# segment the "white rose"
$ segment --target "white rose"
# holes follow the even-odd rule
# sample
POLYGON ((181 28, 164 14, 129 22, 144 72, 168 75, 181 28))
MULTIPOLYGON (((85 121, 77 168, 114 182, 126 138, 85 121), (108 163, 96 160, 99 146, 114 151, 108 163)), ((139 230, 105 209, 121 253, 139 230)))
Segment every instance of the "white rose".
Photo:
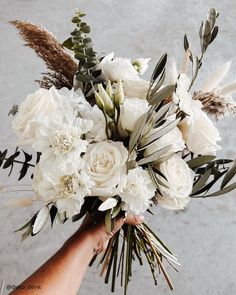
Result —
POLYGON ((89 145, 87 150, 84 156, 85 168, 86 173, 95 184, 91 191, 93 196, 100 196, 109 197, 118 194, 123 187, 125 183, 126 171, 126 163, 128 156, 128 151, 121 142, 103 141, 105 142, 101 142, 89 145))
POLYGON ((118 57, 113 59, 114 53, 112 53, 104 57, 99 66, 100 70, 101 69, 104 76, 107 80, 116 81, 120 79, 123 81, 126 80, 140 80, 138 73, 135 69, 130 60, 126 58, 124 58, 118 57))
POLYGON ((182 131, 183 137, 189 150, 194 153, 204 155, 215 154, 217 150, 222 149, 216 142, 221 140, 219 133, 217 129, 212 122, 205 112, 203 112, 200 108, 194 107, 192 116, 186 118, 180 122, 179 126, 181 131, 182 131))
POLYGON ((123 105, 121 107, 120 121, 122 128, 130 132, 132 131, 137 120, 145 113, 149 110, 149 105, 147 101, 147 100, 136 98, 131 98, 133 99, 126 98, 123 105))
POLYGON ((141 80, 137 81, 129 80, 125 80, 123 84, 124 92, 124 93, 126 97, 134 98, 138 98, 145 99, 149 88, 149 81, 141 80))
POLYGON ((171 210, 175 210, 182 209, 186 206, 190 199, 189 195, 191 194, 193 185, 193 178, 194 174, 192 170, 188 166, 184 160, 178 155, 174 155, 166 161, 160 164, 159 167, 160 172, 166 177, 166 180, 161 177, 162 176, 157 175, 163 183, 164 182, 168 187, 160 186, 161 195, 157 196, 158 203, 163 207, 171 210))
POLYGON ((150 199, 155 195, 155 191, 156 189, 150 177, 148 172, 140 167, 136 168, 128 171, 127 179, 126 184, 119 195, 124 203, 123 209, 129 212, 129 213, 137 215, 143 213, 147 210, 151 203, 150 199))
POLYGON ((45 118, 47 116, 54 113, 57 110, 60 103, 60 97, 53 86, 50 90, 42 89, 37 90, 35 93, 28 95, 26 99, 20 104, 19 111, 15 117, 13 121, 13 128, 21 139, 20 144, 32 144, 35 137, 35 133, 37 129, 45 118))

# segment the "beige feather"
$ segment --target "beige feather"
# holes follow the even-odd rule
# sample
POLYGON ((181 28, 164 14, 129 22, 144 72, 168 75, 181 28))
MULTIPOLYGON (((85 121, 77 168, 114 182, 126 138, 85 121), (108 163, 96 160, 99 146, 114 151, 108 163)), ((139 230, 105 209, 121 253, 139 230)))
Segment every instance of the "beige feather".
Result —
POLYGON ((73 78, 77 68, 77 64, 69 54, 64 50, 62 46, 53 35, 53 34, 41 27, 36 25, 29 22, 16 20, 9 22, 18 29, 20 34, 26 42, 25 46, 31 47, 36 53, 39 57, 43 59, 46 64, 50 72, 43 74, 43 77, 41 81, 37 81, 45 88, 49 88, 53 85, 58 88, 66 87, 71 89, 73 86, 73 78))
POLYGON ((228 72, 231 65, 231 61, 229 61, 223 64, 218 68, 217 68, 215 72, 208 77, 205 81, 202 87, 201 86, 201 91, 203 92, 207 92, 211 91, 219 85, 219 84, 225 77, 228 72))

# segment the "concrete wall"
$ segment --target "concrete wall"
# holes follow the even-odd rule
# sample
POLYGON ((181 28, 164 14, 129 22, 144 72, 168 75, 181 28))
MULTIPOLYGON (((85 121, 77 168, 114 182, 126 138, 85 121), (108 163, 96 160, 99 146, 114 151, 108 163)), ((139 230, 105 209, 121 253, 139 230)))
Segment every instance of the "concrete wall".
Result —
MULTIPOLYGON (((8 22, 12 19, 24 19, 43 25, 56 34, 61 41, 67 37, 71 29, 70 19, 76 7, 86 12, 92 28, 92 36, 98 52, 114 52, 119 56, 136 57, 152 57, 151 69, 157 59, 165 51, 176 56, 180 62, 183 54, 182 42, 184 33, 188 34, 194 49, 198 50, 198 28, 209 7, 215 7, 220 13, 220 35, 206 56, 199 80, 221 63, 232 59, 232 65, 228 80, 236 79, 236 62, 235 58, 236 44, 236 2, 232 0, 213 1, 135 0, 76 0, 36 0, 1 0, 0 11, 0 116, 1 120, 0 131, 1 148, 14 149, 16 138, 10 128, 10 118, 6 115, 13 103, 20 103, 27 94, 35 90, 37 86, 33 82, 45 69, 42 63, 31 50, 22 46, 22 42, 8 22)), ((236 294, 236 252, 236 206, 235 192, 217 199, 193 200, 184 212, 170 212, 155 207, 155 217, 146 216, 152 226, 177 254, 182 265, 178 274, 169 269, 175 286, 174 295, 214 295, 236 294)), ((5 280, 5 284, 18 284, 38 267, 63 244, 65 240, 79 225, 69 223, 52 230, 48 227, 39 235, 26 241, 22 245, 18 234, 13 233, 26 219, 33 212, 32 208, 20 209, 6 206, 7 202, 13 199, 27 196, 24 192, 9 195, 1 194, 0 201, 0 281, 5 280)), ((158 287, 154 286, 147 266, 141 267, 135 264, 133 273, 134 277, 129 289, 129 294, 170 294, 164 279, 160 278, 158 287)), ((224 149, 219 155, 229 157, 235 157, 235 119, 228 119, 217 124, 221 132, 224 149)), ((100 294, 109 294, 110 290, 99 276, 99 272, 94 266, 87 274, 79 294, 83 295, 100 294)), ((4 183, 14 184, 18 173, 7 179, 7 172, 0 170, 0 185, 4 183)), ((122 294, 122 290, 118 288, 117 294, 122 294)), ((5 288, 3 294, 8 294, 5 288)))

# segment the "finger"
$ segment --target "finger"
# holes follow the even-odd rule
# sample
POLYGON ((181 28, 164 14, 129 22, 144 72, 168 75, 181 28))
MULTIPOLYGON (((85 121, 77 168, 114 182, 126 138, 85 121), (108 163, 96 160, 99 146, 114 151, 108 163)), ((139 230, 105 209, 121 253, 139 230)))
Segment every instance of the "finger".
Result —
POLYGON ((143 223, 144 221, 144 216, 142 215, 130 215, 132 216, 127 216, 127 217, 124 221, 124 223, 133 225, 137 225, 143 223))

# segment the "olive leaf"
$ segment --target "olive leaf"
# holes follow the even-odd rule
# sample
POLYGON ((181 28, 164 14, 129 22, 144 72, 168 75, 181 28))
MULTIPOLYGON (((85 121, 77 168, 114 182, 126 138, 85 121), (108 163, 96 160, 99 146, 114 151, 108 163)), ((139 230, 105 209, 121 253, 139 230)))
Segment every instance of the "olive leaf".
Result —
POLYGON ((188 161, 187 162, 188 166, 192 169, 197 168, 203 165, 208 163, 214 159, 215 157, 216 156, 207 155, 203 155, 205 156, 200 156, 188 161))
POLYGON ((221 186, 221 189, 223 189, 230 181, 235 175, 236 173, 236 161, 235 159, 229 168, 223 179, 221 186))

